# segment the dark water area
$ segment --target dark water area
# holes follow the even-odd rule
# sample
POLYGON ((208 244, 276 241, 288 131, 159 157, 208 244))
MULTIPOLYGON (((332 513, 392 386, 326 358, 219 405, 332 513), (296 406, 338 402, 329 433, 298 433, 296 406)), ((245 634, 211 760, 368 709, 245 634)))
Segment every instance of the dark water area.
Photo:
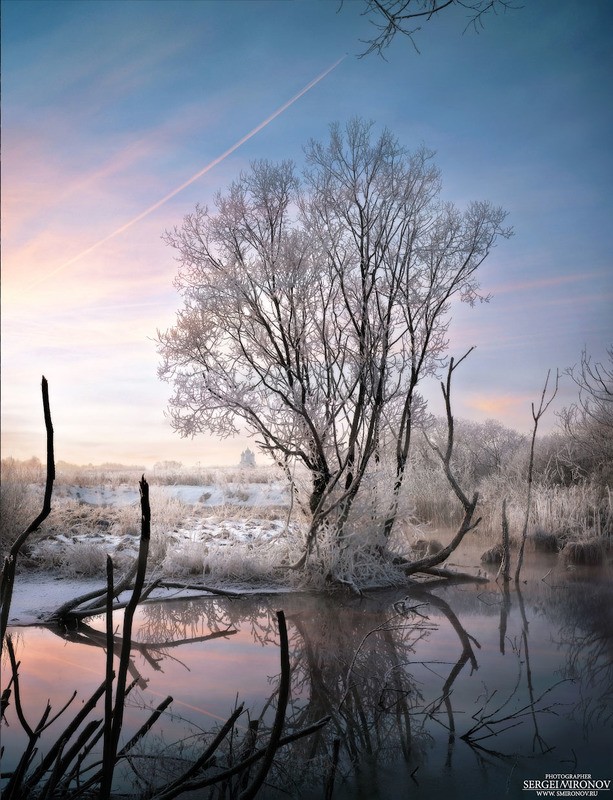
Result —
MULTIPOLYGON (((131 673, 141 681, 127 701, 124 737, 139 727, 151 708, 170 693, 174 700, 119 777, 118 791, 134 795, 144 784, 161 782, 179 763, 188 763, 210 732, 219 728, 239 702, 244 702, 252 719, 259 719, 263 743, 275 714, 280 670, 276 609, 283 609, 287 618, 291 671, 291 692, 284 735, 329 715, 331 721, 318 732, 280 749, 260 798, 324 798, 326 783, 334 773, 333 800, 364 800, 464 798, 536 797, 528 781, 544 781, 547 775, 591 775, 591 780, 613 780, 613 587, 610 568, 564 568, 554 556, 530 555, 519 592, 512 582, 507 590, 495 583, 396 589, 358 597, 347 594, 283 594, 236 599, 206 598, 147 604, 140 609, 131 673), (332 770, 334 740, 340 741, 336 771, 332 770)), ((58 710, 76 688, 79 702, 104 678, 105 653, 94 632, 105 629, 101 618, 72 632, 33 627, 14 629, 23 704, 28 718, 38 718, 48 698, 58 710)), ((2 727, 3 770, 8 770, 24 743, 12 704, 2 727)), ((232 746, 238 750, 247 734, 248 719, 242 716, 232 746)), ((463 563, 477 562, 469 553, 463 563)))

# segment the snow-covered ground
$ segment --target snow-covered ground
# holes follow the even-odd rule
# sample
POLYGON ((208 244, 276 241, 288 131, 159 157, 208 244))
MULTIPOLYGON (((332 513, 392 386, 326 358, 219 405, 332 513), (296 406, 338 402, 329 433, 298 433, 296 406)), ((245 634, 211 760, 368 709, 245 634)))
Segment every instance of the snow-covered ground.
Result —
MULTIPOLYGON (((250 507, 286 506, 288 502, 288 488, 280 482, 262 483, 251 483, 246 481, 198 485, 154 485, 151 491, 162 497, 174 499, 191 506, 202 505, 209 507, 216 507, 228 505, 250 507)), ((123 484, 117 486, 110 484, 97 487, 66 485, 57 487, 55 493, 56 497, 69 497, 85 505, 123 507, 139 503, 139 490, 137 486, 123 484)), ((152 505, 152 514, 156 510, 152 505)))
MULTIPOLYGON (((46 622, 64 603, 91 591, 104 588, 104 584, 100 579, 92 578, 67 577, 56 575, 48 571, 32 573, 22 573, 16 581, 14 588, 8 625, 17 626, 35 625, 46 622)), ((247 595, 286 593, 294 591, 294 587, 280 583, 253 587, 249 587, 239 582, 223 584, 224 591, 247 595)), ((155 589, 150 596, 150 601, 207 596, 215 596, 214 592, 207 592, 200 589, 174 587, 155 589)), ((119 599, 127 602, 129 593, 123 593, 119 599)))
POLYGON ((90 579, 66 578, 47 571, 42 572, 27 572, 18 574, 14 586, 9 619, 9 625, 28 625, 43 621, 66 601, 103 585, 100 580, 90 579))
MULTIPOLYGON (((226 590, 245 591, 247 575, 251 590, 280 590, 273 567, 287 554, 288 541, 299 534, 297 523, 287 521, 289 493, 283 482, 255 483, 243 481, 202 485, 154 485, 150 487, 152 526, 149 564, 151 577, 211 585, 226 590)), ((65 601, 104 585, 106 556, 112 555, 118 575, 127 569, 137 555, 140 536, 140 502, 138 486, 104 484, 98 487, 60 485, 55 489, 52 513, 40 532, 34 534, 21 559, 11 604, 10 623, 31 624, 46 618, 65 601)), ((157 595, 168 596, 169 590, 159 590, 157 595)))
MULTIPOLYGON (((291 493, 283 479, 257 481, 241 476, 241 481, 223 480, 198 484, 154 484, 150 486, 151 528, 148 563, 148 579, 247 593, 295 590, 305 588, 325 589, 330 572, 353 581, 359 586, 389 585, 404 579, 401 568, 370 559, 359 540, 369 532, 359 529, 348 535, 352 545, 339 552, 336 541, 327 543, 325 537, 318 542, 317 564, 307 573, 282 568, 299 560, 304 552, 306 522, 295 503, 290 515, 291 493)), ((108 481, 63 483, 55 488, 51 513, 39 531, 32 535, 21 553, 10 616, 13 624, 27 624, 46 619, 67 600, 105 585, 107 555, 112 555, 116 582, 134 563, 140 544, 140 498, 137 484, 108 481)), ((410 552, 424 532, 408 523, 398 526, 396 552, 410 552)), ((181 591, 174 589, 156 590, 156 594, 181 591)))

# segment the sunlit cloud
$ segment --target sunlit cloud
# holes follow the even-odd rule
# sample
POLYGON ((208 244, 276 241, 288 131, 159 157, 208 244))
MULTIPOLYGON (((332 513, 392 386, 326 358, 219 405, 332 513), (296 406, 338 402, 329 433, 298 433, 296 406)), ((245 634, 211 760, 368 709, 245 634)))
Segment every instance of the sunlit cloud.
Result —
MULTIPOLYGON (((93 136, 84 138, 79 131, 69 130, 65 119, 56 111, 46 114, 44 127, 11 124, 3 135, 4 145, 2 180, 3 234, 5 249, 10 254, 9 269, 15 262, 15 249, 26 246, 35 247, 37 241, 62 231, 73 248, 85 249, 91 243, 92 233, 87 231, 88 241, 83 245, 71 242, 76 224, 80 230, 91 220, 97 225, 116 226, 118 215, 126 216, 137 191, 139 196, 160 194, 166 180, 164 166, 175 157, 179 142, 183 150, 190 138, 207 136, 228 110, 229 99, 208 100, 205 118, 199 103, 184 104, 179 112, 136 138, 132 132, 115 133, 112 137, 93 136), (78 141, 78 147, 72 147, 72 141, 78 141)), ((50 250, 49 254, 57 264, 57 253, 50 250)))
POLYGON ((470 408, 494 418, 501 418, 508 417, 510 413, 515 413, 528 407, 533 398, 523 394, 513 395, 505 394, 501 395, 483 394, 468 396, 463 399, 464 405, 470 408))
MULTIPOLYGON (((554 288, 560 286, 566 286, 576 283, 580 283, 593 282, 596 278, 601 278, 607 275, 603 270, 598 271, 574 273, 569 275, 557 275, 538 278, 495 286, 491 287, 490 290, 494 296, 510 293, 515 293, 529 291, 535 291, 554 288)), ((538 295, 537 302, 540 304, 544 299, 542 295, 538 295)))
MULTIPOLYGON (((599 358, 598 344, 610 340, 611 273, 607 230, 610 196, 605 185, 609 155, 605 106, 586 103, 571 125, 553 125, 540 106, 527 113, 525 99, 539 73, 522 61, 516 95, 500 95, 499 81, 491 82, 471 46, 457 63, 459 87, 478 79, 486 112, 476 116, 467 96, 449 89, 448 64, 425 51, 419 61, 398 47, 393 67, 386 62, 334 59, 359 38, 332 14, 320 36, 317 4, 283 4, 283 13, 266 15, 246 4, 253 25, 236 26, 230 3, 188 3, 179 13, 172 2, 139 4, 42 4, 51 24, 28 14, 28 4, 13 3, 3 31, 3 255, 2 292, 3 446, 16 457, 45 456, 39 385, 42 372, 49 377, 60 458, 77 462, 118 461, 148 464, 167 457, 189 463, 236 463, 246 441, 181 440, 162 415, 173 388, 158 381, 155 331, 173 325, 180 300, 173 286, 176 254, 160 236, 197 201, 210 204, 213 190, 227 184, 255 153, 264 158, 293 158, 309 137, 322 138, 329 122, 346 120, 357 113, 389 127, 409 149, 422 140, 438 150, 447 194, 461 205, 477 197, 490 197, 506 207, 518 235, 495 250, 480 271, 484 293, 492 292, 492 302, 472 308, 452 305, 449 354, 458 357, 474 344, 477 350, 458 373, 454 399, 458 413, 477 420, 498 415, 507 425, 530 426, 530 409, 547 369, 576 362, 584 345, 599 358), (294 95, 288 65, 304 65, 315 78, 294 95), (581 147, 584 133, 569 130, 592 120, 590 147, 581 147), (290 98, 268 117, 282 97, 290 98), (410 79, 420 69, 420 81, 410 79)), ((574 93, 565 77, 578 75, 574 64, 561 63, 554 82, 575 105, 590 93, 574 93)), ((523 47, 521 36, 505 41, 504 50, 523 47)), ((438 382, 432 391, 441 402, 438 382)))
POLYGON ((261 131, 295 103, 329 74, 347 57, 343 56, 313 79, 298 92, 229 148, 188 179, 165 195, 159 200, 105 236, 32 283, 32 287, 49 279, 66 269, 107 242, 123 233, 161 207, 174 197, 222 162, 244 144, 261 131))

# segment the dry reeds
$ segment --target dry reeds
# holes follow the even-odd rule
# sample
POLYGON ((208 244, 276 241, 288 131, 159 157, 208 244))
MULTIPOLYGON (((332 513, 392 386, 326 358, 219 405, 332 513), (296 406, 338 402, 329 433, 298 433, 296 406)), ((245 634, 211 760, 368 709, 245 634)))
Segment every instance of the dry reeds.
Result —
POLYGON ((563 547, 563 538, 562 536, 540 530, 536 530, 532 535, 528 537, 527 543, 535 552, 552 553, 558 552, 563 547))
POLYGON ((485 551, 482 555, 480 559, 482 563, 493 564, 500 564, 502 561, 504 553, 504 549, 501 543, 497 543, 497 544, 485 551))
MULTIPOLYGON (((530 532, 526 544, 536 551, 553 552, 561 550, 565 542, 571 539, 594 538, 613 539, 613 494, 588 481, 570 486, 550 485, 543 483, 533 483, 531 509, 528 528, 530 532)), ((507 497, 507 512, 511 541, 516 541, 522 529, 522 518, 525 508, 525 493, 522 486, 507 476, 500 475, 483 480, 479 487, 481 498, 479 512, 483 520, 481 530, 493 539, 501 527, 500 498, 507 497)))
POLYGON ((42 490, 29 482, 29 474, 19 467, 19 463, 11 459, 2 460, 2 466, 0 486, 0 528, 1 556, 4 557, 12 545, 15 537, 25 529, 28 523, 36 514, 41 502, 42 490))
POLYGON ((562 557, 566 565, 575 565, 596 566, 600 565, 604 562, 606 551, 605 542, 599 538, 592 538, 574 541, 568 541, 561 552, 562 557))
POLYGON ((444 546, 440 541, 433 539, 418 538, 411 546, 411 549, 414 556, 421 558, 438 553, 442 550, 444 546))

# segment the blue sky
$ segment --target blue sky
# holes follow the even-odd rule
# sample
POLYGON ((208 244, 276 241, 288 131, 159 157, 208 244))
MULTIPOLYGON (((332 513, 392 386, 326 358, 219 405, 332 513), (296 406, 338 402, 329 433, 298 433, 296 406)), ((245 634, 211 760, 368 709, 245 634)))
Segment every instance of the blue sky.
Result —
MULTIPOLYGON (((171 389, 156 378, 155 330, 170 326, 180 302, 172 285, 177 266, 160 237, 198 203, 207 203, 255 158, 302 160, 302 148, 309 138, 325 138, 329 123, 359 115, 390 128, 409 149, 423 143, 437 151, 446 198, 460 204, 485 198, 506 208, 516 236, 498 246, 481 271, 482 289, 493 294, 490 304, 453 309, 451 353, 477 346, 455 384, 456 415, 474 419, 496 418, 521 430, 531 427, 530 403, 539 396, 546 371, 578 362, 583 346, 599 360, 613 339, 612 187, 612 4, 606 0, 530 0, 524 8, 487 16, 479 34, 466 27, 465 11, 457 8, 424 25, 416 37, 420 53, 400 37, 384 55, 357 59, 370 27, 358 0, 337 4, 335 0, 75 1, 9 0, 2 3, 2 77, 3 166, 2 175, 2 456, 45 455, 38 384, 43 373, 49 378, 59 458, 84 463, 112 460, 148 465, 165 458, 204 464, 235 463, 246 441, 180 440, 162 416, 171 389), (225 158, 224 154, 339 60, 335 68, 225 158), (219 162, 180 191, 180 187, 219 158, 219 162)), ((563 381, 558 406, 572 400, 571 384, 563 381)))

